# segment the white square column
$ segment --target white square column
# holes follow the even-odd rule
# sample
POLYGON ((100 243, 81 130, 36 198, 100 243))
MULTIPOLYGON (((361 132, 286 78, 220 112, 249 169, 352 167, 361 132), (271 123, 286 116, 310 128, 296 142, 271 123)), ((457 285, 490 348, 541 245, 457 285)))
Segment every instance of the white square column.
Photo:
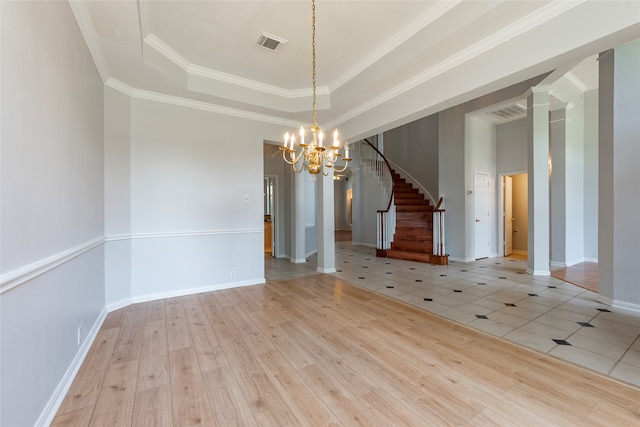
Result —
POLYGON ((336 272, 335 263, 335 252, 334 185, 333 178, 335 173, 331 167, 329 173, 326 177, 321 174, 317 175, 316 223, 317 229, 318 261, 317 271, 323 273, 332 273, 336 272))
POLYGON ((305 237, 306 233, 304 204, 305 200, 305 186, 304 179, 308 178, 308 174, 304 171, 301 173, 294 173, 294 191, 292 231, 292 253, 290 261, 293 263, 306 263, 306 241, 305 237))
POLYGON ((528 265, 527 272, 536 275, 550 275, 549 266, 550 205, 549 200, 550 193, 549 187, 549 87, 532 87, 527 98, 528 106, 527 118, 528 126, 528 139, 527 143, 528 155, 528 215, 529 219, 528 234, 528 265))

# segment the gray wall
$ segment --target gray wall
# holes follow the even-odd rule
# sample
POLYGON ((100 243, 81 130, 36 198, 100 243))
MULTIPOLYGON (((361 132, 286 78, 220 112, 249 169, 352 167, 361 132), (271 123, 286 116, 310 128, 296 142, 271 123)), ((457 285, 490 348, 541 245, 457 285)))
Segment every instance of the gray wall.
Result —
POLYGON ((524 118, 501 124, 496 126, 496 171, 498 175, 503 174, 511 174, 515 172, 523 172, 527 171, 527 122, 524 118))
POLYGON ((445 197, 446 218, 445 225, 446 243, 447 251, 453 259, 471 260, 473 256, 465 239, 470 237, 465 231, 467 214, 472 208, 471 196, 466 194, 466 190, 471 184, 473 177, 472 171, 465 169, 465 114, 510 99, 520 96, 530 88, 540 82, 544 76, 539 76, 446 110, 439 114, 439 181, 440 189, 439 193, 445 197))
MULTIPOLYGON (((73 361, 89 347, 86 337, 100 322, 105 304, 103 237, 104 232, 103 129, 103 85, 67 2, 1 2, 2 78, 2 134, 0 222, 2 286, 0 296, 0 408, 0 426, 33 426, 41 415, 55 409, 56 389, 66 376, 73 361), (83 327, 81 346, 77 341, 78 326, 83 327)), ((44 424, 50 420, 39 419, 44 424)))
POLYGON ((384 133, 384 154, 387 159, 401 167, 429 192, 437 204, 438 197, 438 178, 439 174, 438 147, 438 115, 435 114, 394 129, 384 133))
POLYGON ((637 140, 640 133, 640 78, 640 40, 600 55, 599 66, 600 93, 599 98, 599 277, 600 293, 618 305, 640 310, 640 286, 637 277, 637 264, 640 257, 640 226, 637 220, 637 213, 640 209, 640 188, 637 181, 637 161, 640 157, 640 145, 637 140))

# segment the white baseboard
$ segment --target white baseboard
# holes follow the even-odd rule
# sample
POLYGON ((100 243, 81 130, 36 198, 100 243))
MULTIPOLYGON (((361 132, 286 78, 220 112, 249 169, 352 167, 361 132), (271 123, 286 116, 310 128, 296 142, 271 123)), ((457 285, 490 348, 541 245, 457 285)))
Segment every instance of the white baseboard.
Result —
POLYGON ((459 258, 451 256, 449 256, 449 261, 452 261, 466 263, 476 261, 475 258, 459 258))
POLYGON ((292 263, 298 264, 301 263, 305 263, 308 261, 305 258, 301 259, 297 259, 291 258, 290 261, 292 263))
POLYGON ((329 274, 332 273, 336 273, 336 269, 334 268, 328 268, 326 269, 318 267, 316 271, 320 272, 321 273, 329 274))
POLYGON ((526 271, 526 273, 531 274, 535 276, 550 276, 550 271, 548 270, 533 270, 529 268, 527 268, 526 271))
POLYGON ((48 427, 52 422, 70 388, 96 337, 107 315, 108 312, 105 306, 99 315, 70 365, 55 390, 35 424, 36 427, 48 427))
POLYGON ((598 261, 597 259, 589 258, 580 258, 565 262, 552 261, 551 260, 550 265, 554 267, 571 267, 571 266, 579 264, 583 262, 593 262, 597 263, 598 261))
POLYGON ((616 309, 629 314, 636 315, 640 315, 640 304, 636 304, 627 302, 614 300, 612 305, 611 306, 616 309))
POLYGON ((137 303, 153 301, 157 300, 177 297, 196 294, 240 287, 257 285, 266 283, 265 278, 257 278, 248 280, 224 283, 213 285, 194 288, 177 290, 137 296, 131 298, 131 303, 137 303))

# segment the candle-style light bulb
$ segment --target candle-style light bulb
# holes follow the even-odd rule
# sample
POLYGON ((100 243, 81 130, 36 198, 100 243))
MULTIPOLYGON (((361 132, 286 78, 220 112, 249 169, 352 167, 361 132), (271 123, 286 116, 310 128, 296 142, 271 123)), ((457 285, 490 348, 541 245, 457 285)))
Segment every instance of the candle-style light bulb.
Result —
POLYGON ((338 135, 338 131, 339 130, 335 129, 333 135, 333 146, 339 146, 338 135))
POLYGON ((294 148, 295 136, 296 135, 292 134, 290 140, 290 149, 293 150, 294 148))
POLYGON ((324 135, 322 131, 320 131, 318 136, 319 142, 319 147, 322 147, 323 145, 323 139, 324 135))
POLYGON ((304 135, 305 133, 303 125, 302 127, 301 125, 299 133, 300 135, 300 143, 303 144, 304 144, 304 135))
POLYGON ((349 145, 346 141, 345 144, 345 158, 349 158, 349 145))
POLYGON ((290 132, 286 132, 284 138, 284 146, 286 149, 289 141, 290 136, 289 133, 290 132))

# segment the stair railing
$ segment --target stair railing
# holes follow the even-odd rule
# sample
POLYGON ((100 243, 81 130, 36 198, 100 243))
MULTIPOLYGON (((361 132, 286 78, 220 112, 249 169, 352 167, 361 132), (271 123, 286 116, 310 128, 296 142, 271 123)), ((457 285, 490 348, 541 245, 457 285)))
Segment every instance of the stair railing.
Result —
POLYGON ((434 217, 433 219, 435 224, 437 216, 438 227, 437 230, 434 226, 434 254, 440 257, 446 256, 445 248, 444 231, 444 216, 445 210, 442 206, 443 202, 443 197, 440 198, 433 211, 434 217))
POLYGON ((421 192, 424 196, 428 197, 432 205, 435 205, 436 203, 434 199, 425 187, 420 184, 416 179, 403 169, 395 163, 389 160, 388 162, 395 172, 399 174, 407 182, 418 188, 419 192, 421 192))
POLYGON ((361 163, 364 167, 372 171, 381 182, 385 190, 389 195, 389 200, 386 208, 377 211, 377 229, 376 248, 378 256, 385 256, 387 250, 391 248, 391 244, 395 233, 396 213, 394 202, 393 179, 392 169, 388 161, 380 151, 368 140, 364 139, 364 144, 360 144, 360 152, 359 152, 361 163))

